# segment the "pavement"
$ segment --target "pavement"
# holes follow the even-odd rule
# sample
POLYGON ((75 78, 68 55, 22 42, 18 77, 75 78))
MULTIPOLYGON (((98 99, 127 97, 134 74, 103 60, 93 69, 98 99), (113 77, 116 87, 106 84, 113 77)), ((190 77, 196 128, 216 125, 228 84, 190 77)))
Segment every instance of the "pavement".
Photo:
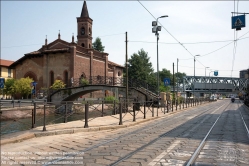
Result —
MULTIPOLYGON (((8 144, 12 143, 21 142, 21 141, 37 137, 49 136, 54 135, 67 134, 71 134, 81 132, 85 132, 105 130, 124 128, 136 125, 150 121, 177 113, 184 111, 185 111, 194 107, 200 106, 200 105, 196 105, 198 106, 189 107, 182 109, 181 110, 178 106, 178 110, 169 111, 169 112, 164 114, 164 110, 161 108, 158 109, 158 117, 157 114, 157 108, 154 108, 154 118, 152 115, 152 110, 146 108, 146 119, 144 119, 144 114, 140 111, 136 111, 136 119, 134 122, 133 116, 133 112, 127 113, 123 113, 122 116, 122 120, 123 124, 119 126, 119 114, 115 115, 101 117, 93 118, 89 118, 88 124, 88 128, 84 128, 85 123, 84 120, 70 121, 72 122, 54 124, 52 125, 46 125, 46 131, 43 131, 43 126, 37 127, 33 129, 18 132, 9 134, 1 135, 0 145, 8 144)), ((208 102, 207 102, 202 104, 202 105, 210 103, 208 102)))

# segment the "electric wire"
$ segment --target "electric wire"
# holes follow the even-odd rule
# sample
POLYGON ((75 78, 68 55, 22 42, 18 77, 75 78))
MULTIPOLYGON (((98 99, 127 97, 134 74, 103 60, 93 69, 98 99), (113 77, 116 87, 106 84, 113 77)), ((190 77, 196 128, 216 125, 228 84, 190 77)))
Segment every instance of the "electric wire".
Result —
MULTIPOLYGON (((163 28, 165 30, 166 30, 167 33, 177 41, 177 44, 180 44, 190 55, 194 57, 194 55, 182 44, 184 43, 179 42, 164 26, 158 21, 163 28)), ((236 42, 236 47, 237 45, 237 43, 238 39, 236 35, 236 37, 233 41, 229 43, 224 46, 222 46, 222 47, 215 50, 207 54, 205 54, 199 57, 202 57, 208 55, 217 51, 231 44, 232 43, 236 42)), ((146 9, 155 20, 157 20, 156 18, 144 5, 138 0, 138 2, 142 5, 144 9, 146 9)), ((202 65, 205 67, 207 67, 201 63, 197 58, 196 61, 197 61, 202 65)), ((241 36, 239 39, 248 33, 249 33, 249 30, 248 32, 241 36)), ((235 53, 234 55, 234 61, 235 59, 235 53)), ((184 60, 189 60, 187 59, 181 59, 184 60)), ((237 6, 237 11, 238 9, 238 4, 237 6)), ((235 12, 235 8, 234 6, 234 10, 235 12)), ((188 58, 191 59, 193 58, 188 58)))
POLYGON ((122 34, 122 35, 126 33, 117 33, 119 34, 113 34, 100 36, 94 37, 93 38, 101 37, 114 36, 121 35, 122 34))
MULTIPOLYGON (((229 42, 234 42, 234 40, 224 40, 220 41, 211 41, 199 42, 181 43, 184 44, 209 44, 210 42, 210 44, 214 43, 229 42)), ((155 43, 157 42, 145 41, 134 41, 130 40, 129 42, 133 42, 144 43, 155 43)), ((158 44, 180 44, 178 43, 174 43, 162 42, 158 42, 158 44)), ((249 38, 249 37, 244 37, 246 38, 237 39, 240 40, 241 40, 249 38)))
MULTIPOLYGON (((165 30, 166 30, 167 33, 183 47, 192 57, 195 57, 184 45, 171 34, 162 24, 158 21, 163 28, 165 30)), ((150 14, 156 21, 157 19, 156 18, 144 5, 138 0, 138 1, 150 14)), ((198 60, 197 60, 199 63, 205 67, 207 67, 203 64, 198 60)))

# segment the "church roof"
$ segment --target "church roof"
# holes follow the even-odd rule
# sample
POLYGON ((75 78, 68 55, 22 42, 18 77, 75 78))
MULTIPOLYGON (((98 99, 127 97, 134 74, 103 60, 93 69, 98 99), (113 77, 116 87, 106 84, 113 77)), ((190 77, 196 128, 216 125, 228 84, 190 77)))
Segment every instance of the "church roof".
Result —
POLYGON ((109 61, 108 60, 108 64, 112 66, 120 67, 121 68, 125 68, 125 67, 116 63, 109 61))
POLYGON ((81 17, 85 17, 89 18, 88 10, 87 7, 86 2, 85 0, 82 8, 81 17))

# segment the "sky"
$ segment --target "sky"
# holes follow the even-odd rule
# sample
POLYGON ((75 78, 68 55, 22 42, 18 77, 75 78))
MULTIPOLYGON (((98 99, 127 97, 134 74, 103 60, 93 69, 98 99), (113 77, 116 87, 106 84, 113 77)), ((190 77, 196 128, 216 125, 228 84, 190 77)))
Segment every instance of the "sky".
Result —
MULTIPOLYGON (((128 32, 128 57, 142 49, 147 52, 155 72, 157 69, 157 56, 159 63, 159 71, 164 68, 173 72, 173 62, 177 73, 177 59, 179 59, 178 64, 178 71, 186 73, 189 76, 193 76, 195 70, 195 76, 213 76, 214 71, 218 71, 218 77, 239 77, 239 71, 249 68, 249 25, 239 31, 237 31, 231 28, 231 22, 232 12, 249 13, 249 1, 142 1, 86 1, 90 18, 93 20, 92 31, 93 41, 100 36, 103 45, 110 61, 124 65, 126 52, 125 48, 125 32, 128 32), (152 22, 162 15, 168 15, 168 17, 158 19, 158 24, 163 27, 159 33, 158 50, 158 57, 157 54, 157 39, 154 33, 152 33, 152 22), (239 39, 235 43, 234 39, 239 39), (194 56, 196 60, 194 64, 194 56)), ((46 36, 49 43, 57 39, 60 30, 61 39, 66 41, 71 42, 73 33, 76 39, 77 31, 77 22, 76 17, 80 17, 83 1, 1 1, 1 59, 16 61, 27 53, 38 50, 44 45, 46 36)), ((246 15, 246 22, 249 22, 249 15, 246 15)))

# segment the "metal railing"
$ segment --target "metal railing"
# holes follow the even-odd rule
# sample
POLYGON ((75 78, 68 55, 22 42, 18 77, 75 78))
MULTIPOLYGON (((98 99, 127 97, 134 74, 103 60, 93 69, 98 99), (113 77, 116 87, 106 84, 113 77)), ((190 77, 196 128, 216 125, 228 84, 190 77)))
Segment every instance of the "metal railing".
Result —
MULTIPOLYGON (((68 121, 81 120, 85 124, 81 126, 85 128, 90 127, 89 122, 90 122, 99 117, 109 116, 117 120, 116 122, 121 126, 126 118, 126 121, 129 114, 133 117, 133 121, 136 121, 138 114, 143 113, 143 119, 146 119, 149 114, 153 117, 158 115, 158 111, 160 111, 164 114, 175 110, 175 111, 192 107, 202 104, 210 100, 204 99, 187 99, 175 103, 171 101, 165 101, 158 105, 153 102, 154 101, 137 102, 133 100, 125 101, 127 100, 113 101, 114 102, 100 100, 98 101, 84 101, 80 103, 78 102, 61 102, 55 103, 36 101, 30 101, 29 104, 33 106, 27 108, 25 116, 29 116, 30 118, 25 120, 25 121, 21 118, 14 117, 9 119, 6 123, 2 119, 1 126, 1 135, 9 133, 14 131, 5 132, 13 126, 18 126, 22 125, 26 127, 22 129, 24 130, 32 129, 39 126, 43 126, 43 131, 46 131, 47 126, 58 123, 67 123, 68 121)), ((1 119, 5 117, 4 111, 8 111, 5 109, 1 109, 1 119)), ((17 128, 12 129, 17 131, 17 128)))

